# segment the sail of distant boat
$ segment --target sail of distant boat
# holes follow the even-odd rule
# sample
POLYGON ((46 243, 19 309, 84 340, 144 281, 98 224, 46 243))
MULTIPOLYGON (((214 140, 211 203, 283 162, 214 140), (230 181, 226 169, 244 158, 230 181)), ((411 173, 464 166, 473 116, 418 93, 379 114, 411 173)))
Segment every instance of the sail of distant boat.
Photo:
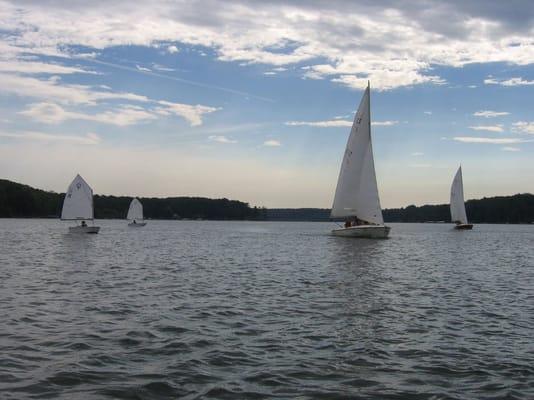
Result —
POLYGON ((91 188, 80 175, 77 175, 68 188, 65 197, 62 210, 61 219, 64 220, 94 220, 93 203, 93 192, 91 188))
POLYGON ((143 207, 140 201, 136 198, 135 198, 131 201, 127 215, 127 219, 129 220, 142 221, 143 219, 143 207))
POLYGON ((363 96, 354 120, 342 163, 331 213, 331 218, 356 217, 369 223, 384 224, 380 203, 373 156, 370 123, 370 88, 368 87, 363 96))
POLYGON ((460 166, 453 180, 451 188, 450 199, 450 206, 451 218, 452 222, 463 225, 468 223, 465 207, 463 184, 462 170, 461 166, 460 166))

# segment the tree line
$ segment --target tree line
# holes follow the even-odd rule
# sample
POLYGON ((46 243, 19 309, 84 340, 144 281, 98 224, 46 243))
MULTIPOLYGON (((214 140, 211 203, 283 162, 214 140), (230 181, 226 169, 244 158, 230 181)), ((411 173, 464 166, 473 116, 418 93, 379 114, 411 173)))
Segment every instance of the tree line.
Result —
MULTIPOLYGON (((249 204, 240 201, 225 199, 213 199, 197 197, 172 197, 168 198, 139 198, 143 205, 145 218, 150 219, 203 219, 226 220, 248 220, 263 219, 263 209, 249 206, 249 204)), ((60 216, 65 194, 41 190, 6 180, 0 180, 0 217, 5 218, 13 217, 26 218, 31 217, 56 218, 60 216)), ((115 218, 120 219, 125 218, 132 197, 120 196, 108 196, 97 195, 93 196, 95 218, 115 218)))
MULTIPOLYGON (((172 197, 168 198, 140 198, 143 205, 145 217, 149 219, 196 219, 294 221, 330 221, 330 209, 312 208, 290 209, 268 209, 257 207, 250 207, 247 203, 235 200, 194 197, 172 197)), ((11 217, 45 217, 56 218, 60 216, 64 194, 41 190, 6 180, 0 180, 0 218, 11 217)), ((502 196, 466 201, 466 210, 469 221, 475 223, 534 223, 534 194, 517 194, 512 196, 502 196)), ((382 210, 385 222, 451 222, 449 204, 416 206, 412 205, 402 208, 382 210)), ((95 218, 125 218, 132 197, 123 196, 110 196, 94 195, 95 218)))

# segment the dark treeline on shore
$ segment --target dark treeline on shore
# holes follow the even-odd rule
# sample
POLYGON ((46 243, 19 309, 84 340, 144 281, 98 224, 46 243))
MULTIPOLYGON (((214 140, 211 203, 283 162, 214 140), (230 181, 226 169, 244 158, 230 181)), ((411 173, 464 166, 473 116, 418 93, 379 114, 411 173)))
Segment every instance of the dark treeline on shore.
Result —
MULTIPOLYGON (((503 196, 470 200, 466 201, 466 211, 469 221, 473 223, 530 223, 534 222, 534 195, 530 194, 517 194, 512 196, 503 196)), ((445 205, 426 205, 418 207, 412 205, 404 208, 384 210, 383 214, 386 221, 391 222, 451 222, 449 204, 445 205)))
MULTIPOLYGON (((231 220, 255 220, 264 218, 264 212, 262 208, 251 207, 246 203, 238 201, 225 199, 212 199, 196 197, 173 197, 171 198, 140 198, 143 205, 145 218, 150 219, 198 219, 231 220)), ((0 217, 19 217, 23 218, 32 217, 60 217, 64 197, 64 193, 48 192, 6 180, 0 180, 0 217)), ((94 202, 95 218, 125 218, 132 197, 123 197, 94 195, 94 202)))
MULTIPOLYGON (((246 203, 234 200, 193 197, 174 197, 170 198, 140 198, 144 208, 145 219, 194 219, 241 220, 294 221, 329 221, 330 209, 311 208, 291 209, 270 209, 251 207, 246 203)), ((45 217, 56 218, 60 216, 64 194, 41 190, 6 180, 0 180, 0 217, 45 217)), ((466 208, 469 221, 475 223, 534 223, 534 194, 518 194, 511 196, 494 197, 466 201, 466 208)), ((383 210, 385 222, 450 222, 449 205, 432 205, 416 206, 412 205, 404 208, 383 210)), ((108 196, 94 195, 95 218, 125 218, 131 197, 121 196, 108 196)))
MULTIPOLYGON (((466 210, 469 221, 475 223, 529 223, 534 222, 534 194, 517 194, 512 196, 493 197, 466 201, 466 210)), ((382 210, 385 222, 451 222, 450 209, 448 204, 437 205, 411 206, 403 208, 382 210)), ((330 209, 304 208, 302 209, 267 209, 265 213, 268 220, 304 221, 329 221, 330 209)))

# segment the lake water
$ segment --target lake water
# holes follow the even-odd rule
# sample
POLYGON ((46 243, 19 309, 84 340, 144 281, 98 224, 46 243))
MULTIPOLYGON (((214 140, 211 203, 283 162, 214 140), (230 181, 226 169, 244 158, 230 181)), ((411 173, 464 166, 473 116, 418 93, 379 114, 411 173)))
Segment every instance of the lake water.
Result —
POLYGON ((67 224, 52 220, 0 220, 0 399, 48 398, 69 399, 319 398, 438 399, 490 398, 534 399, 534 226, 479 225, 471 232, 457 232, 443 224, 392 224, 391 238, 383 241, 332 237, 327 234, 334 224, 325 223, 150 221, 144 229, 127 228, 125 221, 98 221, 102 228, 99 235, 68 235, 67 224))

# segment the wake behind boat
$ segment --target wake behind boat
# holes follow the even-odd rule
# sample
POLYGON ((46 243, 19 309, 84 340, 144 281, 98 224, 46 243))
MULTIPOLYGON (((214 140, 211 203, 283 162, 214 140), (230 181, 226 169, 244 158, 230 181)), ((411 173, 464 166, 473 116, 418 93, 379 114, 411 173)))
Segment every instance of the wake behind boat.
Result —
POLYGON ((100 227, 92 225, 93 226, 88 226, 86 221, 94 221, 93 200, 93 192, 91 188, 79 174, 78 174, 69 186, 66 193, 62 209, 61 220, 74 221, 81 221, 80 225, 69 227, 69 232, 74 233, 88 233, 95 234, 99 232, 100 227))
POLYGON ((370 107, 370 85, 368 84, 355 117, 347 144, 339 175, 331 214, 331 218, 345 218, 344 228, 334 229, 331 233, 337 236, 365 238, 387 238, 391 228, 384 225, 380 203, 372 149, 370 107))
POLYGON ((133 221, 127 225, 133 227, 143 227, 147 224, 143 220, 143 207, 140 201, 135 197, 131 202, 129 208, 127 216, 127 220, 133 221))
POLYGON ((454 178, 451 186, 450 205, 451 219, 454 224, 455 222, 455 229, 460 230, 470 230, 473 228, 473 224, 469 224, 467 218, 465 207, 463 184, 462 170, 461 166, 460 166, 454 178))

